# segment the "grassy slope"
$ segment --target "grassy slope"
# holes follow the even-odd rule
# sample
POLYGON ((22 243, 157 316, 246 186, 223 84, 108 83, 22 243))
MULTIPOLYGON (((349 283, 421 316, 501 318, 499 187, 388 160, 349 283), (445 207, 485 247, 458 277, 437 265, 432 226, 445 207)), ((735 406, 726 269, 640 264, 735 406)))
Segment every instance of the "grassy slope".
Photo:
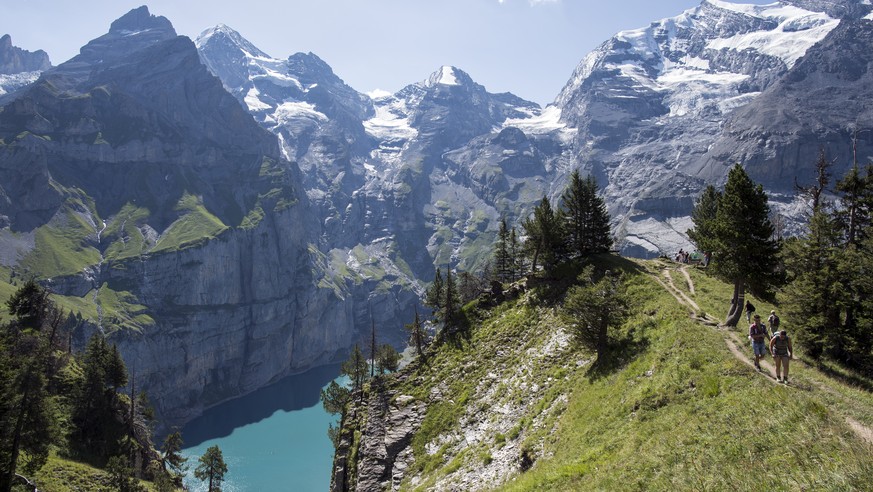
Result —
MULTIPOLYGON (((111 492, 117 490, 111 483, 111 477, 106 471, 90 465, 61 458, 56 455, 52 455, 46 464, 34 477, 40 491, 51 492, 111 492)), ((149 491, 155 490, 153 484, 145 481, 139 482, 149 491)))
MULTIPOLYGON (((442 347, 427 372, 410 379, 405 392, 426 400, 434 387, 441 387, 445 397, 431 406, 413 445, 419 477, 404 482, 408 488, 427 488, 461 470, 486 464, 504 448, 531 449, 538 458, 533 467, 501 487, 510 490, 661 490, 684 489, 787 490, 863 490, 873 488, 873 448, 855 435, 846 422, 846 415, 873 428, 873 398, 870 394, 841 384, 799 361, 792 365, 793 387, 777 386, 732 357, 721 332, 694 322, 676 300, 644 273, 629 280, 634 314, 618 336, 640 349, 623 352, 626 361, 601 371, 578 363, 592 356, 575 350, 561 360, 542 359, 530 367, 530 381, 552 377, 548 389, 540 390, 524 408, 523 416, 508 432, 496 434, 474 448, 452 445, 450 437, 473 407, 475 413, 493 416, 500 401, 477 401, 479 384, 495 368, 507 371, 526 363, 524 353, 549 337, 559 323, 547 307, 525 306, 523 302, 497 308, 462 347, 442 347)), ((730 287, 695 273, 696 296, 689 293, 707 313, 718 313, 730 287)), ((511 399, 517 391, 511 383, 503 390, 511 399)), ((660 264, 640 263, 657 275, 660 264)), ((770 307, 758 301, 760 311, 770 307)))

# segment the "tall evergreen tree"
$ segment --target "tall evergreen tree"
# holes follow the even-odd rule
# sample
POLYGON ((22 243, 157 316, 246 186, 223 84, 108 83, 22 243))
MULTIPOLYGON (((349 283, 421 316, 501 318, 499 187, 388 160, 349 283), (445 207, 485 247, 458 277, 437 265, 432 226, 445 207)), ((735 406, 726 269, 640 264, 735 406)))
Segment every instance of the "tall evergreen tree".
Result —
POLYGON ((521 274, 524 270, 524 262, 522 254, 522 247, 519 241, 516 228, 514 226, 510 231, 509 245, 510 265, 510 281, 514 282, 520 278, 521 274))
POLYGON ((583 180, 577 170, 571 174, 569 183, 562 196, 561 208, 563 212, 561 216, 564 220, 563 229, 565 233, 567 248, 571 257, 578 258, 584 257, 590 254, 608 251, 612 243, 610 235, 609 218, 604 199, 598 195, 596 180, 590 175, 583 180))
POLYGON ((12 319, 4 325, 0 325, 0 492, 10 491, 16 473, 20 468, 31 474, 44 464, 48 456, 49 447, 58 434, 54 415, 56 407, 48 389, 48 380, 53 377, 56 366, 54 352, 57 347, 50 340, 53 330, 50 325, 57 321, 52 313, 58 313, 46 290, 31 279, 13 294, 6 304, 12 319))
POLYGON ((770 291, 778 281, 776 269, 778 246, 773 236, 773 227, 769 219, 769 208, 763 187, 752 182, 742 167, 738 163, 730 170, 724 191, 719 200, 714 221, 700 220, 707 217, 706 211, 695 208, 692 217, 699 239, 705 233, 710 234, 697 247, 712 252, 711 271, 717 276, 733 284, 734 288, 726 324, 735 327, 742 313, 746 289, 763 296, 771 296, 770 291))
POLYGON ((426 332, 421 321, 416 306, 415 315, 413 323, 405 325, 405 329, 410 333, 409 343, 414 347, 419 358, 424 358, 424 346, 426 342, 427 336, 426 332))
POLYGON ((494 252, 495 275, 497 280, 501 282, 507 282, 512 280, 513 268, 513 260, 510 250, 510 233, 505 218, 501 219, 494 252))
POLYGON ((718 205, 721 199, 721 194, 713 185, 708 185, 698 199, 692 213, 693 228, 687 231, 688 236, 700 251, 711 252, 717 246, 715 227, 717 215, 718 205))
POLYGON ((183 440, 180 432, 175 431, 166 436, 164 440, 161 460, 163 469, 168 473, 173 484, 177 487, 181 488, 187 460, 181 453, 183 446, 183 440))
POLYGON ((442 320, 445 328, 448 334, 452 334, 460 328, 460 320, 461 312, 460 299, 456 282, 450 268, 447 267, 445 282, 445 290, 443 302, 442 320))
POLYGON ((228 470, 227 466, 224 461, 220 448, 216 445, 208 448, 204 454, 199 458, 197 466, 194 473, 199 480, 208 482, 207 492, 221 492, 220 483, 224 480, 224 476, 228 470))
POLYGON ((71 441, 75 450, 85 458, 103 462, 112 456, 119 454, 119 442, 130 428, 117 420, 116 416, 118 396, 116 389, 127 383, 127 371, 116 347, 108 344, 103 335, 98 332, 92 336, 81 359, 84 376, 78 383, 73 400, 72 419, 74 427, 71 441))
POLYGON ((367 376, 368 368, 368 363, 358 344, 355 344, 348 359, 341 364, 341 373, 349 377, 351 382, 353 391, 358 391, 362 389, 367 376))
POLYGON ((377 361, 376 363, 380 376, 388 372, 392 372, 397 371, 401 357, 395 348, 389 344, 383 344, 378 348, 377 355, 377 361))
POLYGON ((444 300, 444 284, 441 272, 438 266, 435 273, 434 281, 431 284, 426 293, 425 304, 432 309, 432 314, 435 315, 442 309, 444 300))
POLYGON ((531 257, 531 271, 535 272, 540 261, 547 272, 552 270, 563 256, 563 230, 560 217, 552 208, 547 196, 543 198, 534 210, 533 214, 522 223, 527 239, 525 243, 526 254, 531 257))
POLYGON ((611 275, 607 272, 601 279, 595 281, 594 268, 588 265, 580 276, 583 284, 578 286, 574 286, 568 291, 561 314, 565 321, 572 329, 575 340, 582 346, 596 351, 599 360, 606 354, 609 343, 609 329, 620 326, 627 315, 627 302, 623 289, 620 277, 611 275))

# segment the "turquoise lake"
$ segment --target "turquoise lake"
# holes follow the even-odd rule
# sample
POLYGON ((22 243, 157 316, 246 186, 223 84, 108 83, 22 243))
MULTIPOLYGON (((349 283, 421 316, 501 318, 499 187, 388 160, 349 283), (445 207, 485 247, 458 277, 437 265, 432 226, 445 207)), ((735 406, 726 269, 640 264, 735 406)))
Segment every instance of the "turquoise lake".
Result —
POLYGON ((291 376, 244 397, 224 403, 207 411, 200 417, 186 425, 182 432, 186 448, 183 453, 188 457, 188 470, 186 483, 191 491, 206 491, 206 484, 195 479, 193 473, 197 460, 209 446, 219 445, 228 470, 221 488, 227 492, 258 491, 323 492, 329 489, 333 452, 332 444, 327 435, 328 424, 337 424, 337 418, 325 412, 319 399, 320 390, 339 375, 339 365, 316 368, 303 374, 291 376))

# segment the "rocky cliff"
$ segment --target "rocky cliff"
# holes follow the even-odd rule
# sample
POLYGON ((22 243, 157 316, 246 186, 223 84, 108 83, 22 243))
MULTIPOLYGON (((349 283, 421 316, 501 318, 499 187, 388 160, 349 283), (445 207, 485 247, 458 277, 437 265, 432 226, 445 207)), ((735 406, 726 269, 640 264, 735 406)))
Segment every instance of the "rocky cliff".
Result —
POLYGON ((251 391, 283 376, 334 360, 359 338, 358 327, 369 327, 372 320, 386 327, 386 339, 398 342, 396 319, 405 319, 416 295, 393 288, 395 271, 383 271, 378 278, 340 274, 344 264, 324 252, 320 223, 312 209, 298 165, 284 158, 275 137, 262 130, 206 69, 190 39, 178 37, 167 19, 151 15, 143 6, 113 23, 108 33, 84 46, 77 57, 43 74, 39 81, 15 94, 0 112, 0 240, 4 246, 3 267, 39 276, 84 313, 85 321, 75 339, 82 343, 95 329, 105 332, 120 348, 140 387, 149 393, 165 426, 180 425, 210 405, 251 391))
POLYGON ((51 67, 48 55, 42 50, 31 52, 14 46, 10 35, 6 34, 0 37, 0 103, 8 95, 35 81, 41 72, 51 67))

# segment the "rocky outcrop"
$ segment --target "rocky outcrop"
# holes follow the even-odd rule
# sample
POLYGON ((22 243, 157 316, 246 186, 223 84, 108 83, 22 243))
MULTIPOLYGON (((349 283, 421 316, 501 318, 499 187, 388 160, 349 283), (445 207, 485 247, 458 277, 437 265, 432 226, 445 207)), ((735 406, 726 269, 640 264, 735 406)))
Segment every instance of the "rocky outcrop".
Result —
POLYGON ((51 65, 48 54, 42 50, 38 50, 34 52, 27 51, 12 45, 12 40, 10 35, 6 34, 0 37, 0 75, 9 75, 18 74, 24 72, 39 72, 49 69, 51 65))
POLYGON ((345 271, 348 258, 327 248, 297 165, 285 159, 275 137, 261 128, 206 69, 190 39, 177 36, 169 22, 142 7, 115 21, 107 34, 88 43, 77 57, 43 74, 40 81, 18 93, 3 108, 0 133, 0 244, 16 244, 15 254, 3 255, 4 264, 44 277, 55 292, 95 304, 96 316, 81 323, 75 340, 82 341, 99 329, 118 345, 129 367, 135 368, 138 387, 148 393, 165 428, 183 424, 209 406, 252 391, 286 375, 337 360, 372 322, 385 327, 382 339, 399 345, 403 333, 398 319, 411 319, 416 292, 393 287, 404 272, 376 267, 383 250, 361 251, 353 258, 363 269, 353 276, 345 271))
POLYGON ((397 490, 405 475, 406 470, 412 462, 410 445, 412 437, 419 429, 426 410, 425 404, 408 395, 403 395, 390 388, 405 380, 407 376, 402 374, 400 381, 391 381, 390 386, 380 377, 371 381, 366 402, 353 404, 342 431, 341 438, 335 454, 331 490, 335 492, 356 491, 397 490), (355 429, 361 429, 361 440, 357 443, 351 441, 355 429), (358 460, 354 464, 354 470, 349 469, 352 452, 358 460), (355 443, 358 449, 351 449, 355 443))

